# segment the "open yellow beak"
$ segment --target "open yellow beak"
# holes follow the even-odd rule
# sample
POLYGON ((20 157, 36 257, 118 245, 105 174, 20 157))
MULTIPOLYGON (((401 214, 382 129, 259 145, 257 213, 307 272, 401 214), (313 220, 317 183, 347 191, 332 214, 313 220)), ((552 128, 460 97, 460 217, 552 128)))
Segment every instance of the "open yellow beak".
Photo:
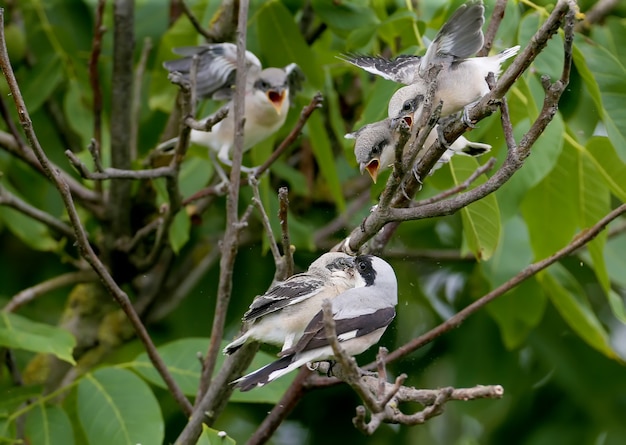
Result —
POLYGON ((361 173, 365 168, 372 179, 374 183, 376 183, 379 170, 380 170, 380 164, 379 159, 375 158, 374 158, 365 166, 361 169, 361 173))
POLYGON ((286 97, 286 91, 284 90, 279 91, 275 90, 268 90, 267 95, 268 99, 272 105, 275 109, 279 116, 282 112, 282 106, 284 101, 286 97))

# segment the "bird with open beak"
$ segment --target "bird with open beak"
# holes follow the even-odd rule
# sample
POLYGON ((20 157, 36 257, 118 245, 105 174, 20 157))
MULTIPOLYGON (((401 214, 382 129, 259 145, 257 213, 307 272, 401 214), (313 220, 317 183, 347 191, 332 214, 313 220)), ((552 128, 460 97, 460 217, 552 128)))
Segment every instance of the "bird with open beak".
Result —
MULTIPOLYGON (((379 174, 395 162, 395 149, 399 139, 399 134, 392 119, 387 118, 381 121, 365 125, 356 131, 345 135, 346 139, 355 139, 354 152, 362 174, 366 169, 375 184, 379 174)), ((461 136, 452 143, 434 166, 433 171, 448 161, 455 154, 461 154, 469 156, 478 156, 490 151, 491 145, 471 141, 461 136)), ((436 126, 429 134, 424 143, 422 151, 415 160, 416 164, 420 161, 425 149, 431 145, 437 137, 438 132, 436 126)))
MULTIPOLYGON (((228 116, 218 123, 208 132, 191 130, 191 141, 209 148, 212 157, 217 153, 218 160, 227 166, 232 164, 231 158, 235 129, 233 102, 237 61, 237 46, 231 43, 221 43, 189 47, 175 48, 174 52, 185 57, 164 62, 164 67, 170 72, 178 72, 189 80, 193 58, 197 56, 196 91, 198 98, 209 98, 215 100, 228 100, 228 116)), ((246 84, 244 137, 243 150, 247 151, 273 134, 284 124, 294 95, 301 87, 304 76, 299 67, 292 63, 283 68, 274 67, 263 69, 259 60, 252 52, 246 50, 246 84)), ((173 141, 166 141, 162 146, 173 141)), ((210 119, 208 115, 203 121, 210 119)))

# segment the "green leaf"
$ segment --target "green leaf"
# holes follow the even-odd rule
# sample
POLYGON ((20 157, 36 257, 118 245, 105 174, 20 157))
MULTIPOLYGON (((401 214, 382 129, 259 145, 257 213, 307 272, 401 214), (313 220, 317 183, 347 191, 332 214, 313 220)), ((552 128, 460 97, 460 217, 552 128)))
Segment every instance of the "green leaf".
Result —
POLYGON ((77 395, 77 406, 78 416, 82 427, 91 445, 134 445, 138 444, 147 445, 159 445, 163 442, 164 434, 164 425, 158 402, 148 385, 137 376, 128 370, 107 367, 85 375, 78 384, 77 395))
POLYGON ((591 157, 597 170, 613 194, 618 197, 621 201, 626 202, 626 183, 623 178, 626 178, 626 165, 617 155, 609 139, 605 137, 594 137, 589 140, 584 148, 585 153, 591 157))
POLYGON ((605 48, 596 44, 589 40, 578 39, 577 46, 584 56, 584 60, 593 74, 593 78, 597 83, 602 103, 600 110, 608 135, 620 158, 626 162, 626 109, 624 105, 626 101, 626 69, 618 59, 605 48))
POLYGON ((58 85, 62 82, 64 73, 63 66, 60 58, 51 52, 46 58, 35 65, 33 70, 29 70, 22 76, 20 76, 20 85, 25 85, 22 89, 22 94, 27 107, 30 114, 33 115, 44 102, 49 99, 58 85))
POLYGON ((188 242, 190 237, 191 221, 189 216, 185 209, 183 209, 176 214, 172 223, 169 229, 169 241, 174 253, 178 254, 184 245, 188 242))
MULTIPOLYGON (((610 195, 609 190, 591 159, 578 151, 578 205, 580 216, 579 226, 584 230, 594 225, 610 211, 610 195)), ((594 267, 593 269, 597 277, 605 292, 609 292, 611 284, 603 254, 608 234, 606 230, 599 233, 587 246, 593 262, 594 267)))
POLYGON ((88 146, 91 140, 94 136, 94 122, 92 109, 89 105, 88 99, 84 96, 81 85, 78 81, 74 81, 68 83, 68 89, 65 95, 63 103, 64 111, 66 116, 71 116, 71 119, 68 119, 68 124, 81 138, 83 148, 88 146))
MULTIPOLYGON (((539 53, 533 63, 534 70, 539 77, 546 74, 553 80, 560 78, 563 67, 564 54, 563 51, 563 39, 561 35, 555 34, 547 43, 546 47, 539 53)), ((518 42, 524 49, 541 25, 540 22, 539 12, 524 15, 519 25, 518 42)))
MULTIPOLYGON (((493 254, 498 244, 500 233, 500 215, 497 201, 494 195, 490 194, 482 199, 471 204, 461 210, 461 214, 463 222, 463 233, 470 249, 479 260, 488 260, 493 254)), ((475 158, 464 156, 453 156, 449 164, 455 185, 461 184, 473 174, 479 166, 475 158)), ((487 181, 485 175, 482 175, 472 183, 471 189, 487 181)))
POLYGON ((201 435, 195 445, 235 445, 236 441, 232 438, 228 436, 224 431, 218 431, 210 428, 204 424, 202 424, 203 430, 201 435))
POLYGON ((530 279, 523 282, 512 290, 501 297, 491 302, 487 306, 487 310, 497 323, 502 335, 502 339, 506 347, 511 350, 522 346, 528 336, 541 320, 544 313, 547 301, 543 292, 535 279, 530 279))
POLYGON ((73 349, 76 344, 75 338, 67 331, 61 328, 45 324, 32 321, 26 318, 12 313, 0 312, 0 345, 10 348, 19 349, 40 353, 47 353, 55 355, 58 358, 74 365, 75 363, 72 353, 73 349))
POLYGON ((55 405, 45 405, 38 403, 28 414, 26 420, 25 437, 30 444, 45 445, 53 445, 57 444, 74 445, 73 429, 69 418, 63 409, 55 405))
MULTIPOLYGON (((186 338, 168 343, 159 347, 158 350, 172 376, 185 394, 189 396, 196 396, 201 371, 201 366, 197 356, 206 352, 209 342, 209 338, 186 338)), ((230 400, 237 402, 272 403, 278 402, 294 378, 293 374, 279 379, 265 386, 252 391, 243 393, 236 390, 230 400)), ((166 388, 160 376, 154 368, 146 353, 141 353, 130 365, 147 380, 160 387, 166 388)), ((275 356, 262 352, 258 352, 247 371, 253 371, 277 359, 275 356)), ((219 354, 217 364, 218 370, 223 364, 224 356, 219 354)), ((224 340, 222 347, 229 343, 224 340)))
POLYGON ((618 359, 617 355, 610 346, 609 338, 601 323, 593 312, 583 290, 575 279, 564 267, 557 263, 538 275, 538 279, 550 299, 563 318, 573 331, 590 346, 612 359, 618 359))
POLYGON ((57 249, 58 243, 52 237, 47 226, 39 221, 35 220, 12 208, 0 206, 0 219, 13 234, 33 249, 41 251, 53 251, 57 249))
POLYGON ((331 28, 336 33, 341 36, 345 36, 354 30, 360 28, 368 28, 374 31, 374 27, 379 24, 379 20, 372 8, 365 2, 361 2, 346 0, 340 2, 329 0, 312 0, 312 6, 317 16, 331 28))
POLYGON ((22 386, 18 387, 12 386, 10 387, 0 388, 0 418, 7 417, 17 410, 20 405, 30 399, 33 399, 41 395, 43 389, 39 386, 22 386))
MULTIPOLYGON (((206 186, 206 185, 213 174, 214 168, 209 158, 200 156, 187 156, 181 167, 179 178, 179 185, 181 194, 186 197, 190 196, 206 186)), ((206 153, 206 147, 202 147, 199 149, 206 153)))
POLYGON ((615 316, 621 323, 626 324, 626 310, 623 298, 613 290, 609 288, 607 295, 610 306, 612 311, 615 316))
POLYGON ((527 193, 521 204, 521 209, 528 227, 532 247, 536 258, 545 258, 562 248, 570 242, 575 233, 578 226, 578 210, 576 204, 578 200, 577 189, 577 155, 573 150, 564 148, 552 173, 527 193))
POLYGON ((317 61, 316 55, 307 44, 289 10, 280 1, 268 1, 261 9, 256 16, 256 23, 258 27, 258 37, 261 49, 267 66, 285 66, 291 63, 297 63, 306 75, 307 82, 319 90, 323 84, 323 73, 317 61))
POLYGON ((321 117, 320 113, 313 113, 310 117, 307 126, 313 152, 316 159, 322 175, 325 180, 325 186, 328 187, 328 191, 341 212, 345 211, 346 207, 333 153, 332 148, 321 117))

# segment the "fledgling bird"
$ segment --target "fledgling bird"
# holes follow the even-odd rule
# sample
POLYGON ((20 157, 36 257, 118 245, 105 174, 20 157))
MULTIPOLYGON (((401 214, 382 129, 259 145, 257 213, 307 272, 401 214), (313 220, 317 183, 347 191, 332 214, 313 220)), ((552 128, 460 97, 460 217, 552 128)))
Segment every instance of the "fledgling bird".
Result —
MULTIPOLYGON (((354 153, 362 174, 366 169, 375 184, 376 183, 378 175, 394 163, 395 159, 395 149, 398 139, 398 132, 393 129, 392 120, 388 118, 381 121, 365 125, 356 131, 345 135, 346 139, 355 139, 354 153)), ((433 171, 448 161, 455 153, 469 156, 479 156, 492 150, 490 145, 471 141, 460 135, 447 149, 434 167, 433 171)), ((438 130, 436 126, 429 134, 424 143, 424 149, 431 145, 437 137, 438 130)), ((416 157, 415 164, 419 162, 423 155, 424 151, 416 157)))
MULTIPOLYGON (((331 300, 333 318, 335 322, 337 338, 346 353, 352 356, 360 354, 379 341, 384 332, 395 316, 395 307, 397 303, 397 280, 392 267, 382 259, 371 255, 362 255, 354 259, 356 269, 366 286, 348 289, 331 300)), ((333 357, 333 351, 326 336, 323 318, 323 311, 319 310, 316 314, 312 315, 303 335, 295 345, 281 352, 282 358, 232 382, 244 392, 266 384, 294 370, 307 363, 326 360, 333 357)))
POLYGON ((488 93, 489 89, 486 78, 491 71, 498 77, 503 62, 519 52, 519 46, 509 48, 496 55, 487 57, 471 57, 483 46, 484 40, 482 29, 484 22, 484 7, 482 2, 465 4, 459 7, 439 31, 423 57, 408 55, 402 55, 390 60, 381 57, 361 56, 345 56, 344 60, 372 73, 387 79, 407 85, 394 93, 388 105, 388 118, 406 118, 409 125, 419 119, 421 112, 421 106, 409 114, 404 110, 405 102, 421 95, 423 100, 428 90, 427 73, 430 67, 441 64, 441 69, 437 76, 437 86, 432 106, 436 106, 443 101, 440 117, 456 113, 488 93))
MULTIPOLYGON (((198 97, 216 100, 228 100, 228 115, 208 132, 191 130, 191 142, 208 147, 211 155, 217 152, 217 157, 224 165, 232 165, 231 155, 234 139, 234 107, 233 103, 237 60, 237 46, 231 43, 220 43, 174 49, 175 53, 184 57, 174 60, 164 62, 164 67, 170 72, 179 72, 189 81, 193 57, 198 56, 196 83, 196 90, 198 97)), ((252 52, 246 50, 246 84, 244 137, 243 150, 247 151, 273 134, 284 124, 294 95, 301 87, 304 75, 298 66, 292 63, 283 68, 269 68, 263 69, 259 60, 252 52)), ((161 148, 176 141, 173 139, 160 145, 161 148)), ((212 115, 201 120, 205 123, 212 115)))
POLYGON ((226 346, 223 352, 231 355, 246 342, 252 340, 282 346, 283 350, 290 348, 302 335, 310 319, 320 309, 323 299, 332 299, 349 288, 366 285, 356 270, 353 257, 339 252, 329 252, 321 256, 311 264, 306 272, 294 275, 270 289, 266 293, 255 298, 248 311, 244 314, 243 321, 247 328, 245 333, 226 346))

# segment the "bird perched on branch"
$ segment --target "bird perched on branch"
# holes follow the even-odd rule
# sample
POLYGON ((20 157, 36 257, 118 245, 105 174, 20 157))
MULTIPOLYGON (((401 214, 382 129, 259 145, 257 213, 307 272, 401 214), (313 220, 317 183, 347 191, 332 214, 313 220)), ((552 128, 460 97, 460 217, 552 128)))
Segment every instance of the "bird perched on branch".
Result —
POLYGON ((348 289, 366 284, 355 269, 354 258, 339 252, 330 252, 321 256, 311 264, 306 272, 294 275, 270 289, 266 293, 255 298, 248 311, 244 314, 243 321, 248 330, 224 348, 225 355, 233 353, 249 340, 253 340, 282 346, 283 350, 290 348, 302 335, 311 317, 319 310, 324 299, 331 299, 348 289))
MULTIPOLYGON (((395 162, 395 150, 399 138, 391 119, 387 118, 381 121, 366 125, 354 132, 344 135, 348 139, 355 139, 354 153, 361 172, 367 171, 375 184, 379 174, 395 162)), ((433 171, 448 161, 455 154, 461 154, 469 156, 479 156, 491 150, 491 145, 470 141, 461 135, 457 140, 450 144, 433 169, 433 171)), ((424 147, 430 146, 437 137, 437 128, 433 128, 424 143, 424 147)), ((420 160, 424 151, 422 151, 415 160, 416 165, 420 160)))
MULTIPOLYGON (((397 303, 397 280, 392 267, 382 259, 369 255, 362 255, 353 259, 357 272, 366 285, 349 289, 330 300, 332 307, 332 316, 335 323, 337 339, 345 352, 352 356, 360 354, 379 341, 384 332, 395 316, 395 307, 397 303)), ((332 358, 334 354, 326 334, 322 309, 311 315, 303 335, 293 346, 280 352, 282 358, 232 382, 243 392, 266 384, 309 362, 317 362, 332 358)))
POLYGON ((482 2, 465 4, 459 7, 439 31, 423 57, 408 55, 402 55, 390 60, 381 57, 363 56, 343 56, 344 60, 367 71, 387 79, 407 85, 394 93, 388 105, 388 118, 404 118, 410 126, 420 118, 422 108, 421 104, 408 114, 406 101, 421 97, 422 102, 426 96, 429 84, 428 71, 433 66, 442 65, 436 77, 437 83, 433 103, 434 108, 442 101, 441 117, 460 111, 466 106, 478 100, 490 91, 486 78, 491 71, 497 78, 503 62, 518 53, 520 47, 516 46, 505 50, 496 55, 487 57, 471 57, 483 46, 484 40, 482 29, 484 22, 484 7, 482 2))
MULTIPOLYGON (((212 158, 217 152, 217 158, 226 165, 232 165, 231 156, 234 140, 235 125, 233 103, 237 62, 237 46, 231 43, 221 43, 179 48, 172 50, 183 58, 164 62, 164 67, 170 72, 180 72, 186 80, 190 81, 193 58, 197 56, 197 67, 195 83, 196 91, 199 98, 209 98, 215 100, 227 100, 229 113, 226 118, 214 125, 210 132, 191 130, 191 141, 209 148, 212 158)), ((263 69, 259 60, 252 52, 246 51, 245 59, 246 77, 245 116, 243 148, 245 152, 275 133, 285 122, 294 95, 301 87, 305 75, 296 64, 290 64, 283 68, 269 68, 263 69)), ((175 143, 176 139, 161 144, 161 148, 169 143, 175 143)), ((209 116, 201 120, 204 122, 213 116, 209 116)))

